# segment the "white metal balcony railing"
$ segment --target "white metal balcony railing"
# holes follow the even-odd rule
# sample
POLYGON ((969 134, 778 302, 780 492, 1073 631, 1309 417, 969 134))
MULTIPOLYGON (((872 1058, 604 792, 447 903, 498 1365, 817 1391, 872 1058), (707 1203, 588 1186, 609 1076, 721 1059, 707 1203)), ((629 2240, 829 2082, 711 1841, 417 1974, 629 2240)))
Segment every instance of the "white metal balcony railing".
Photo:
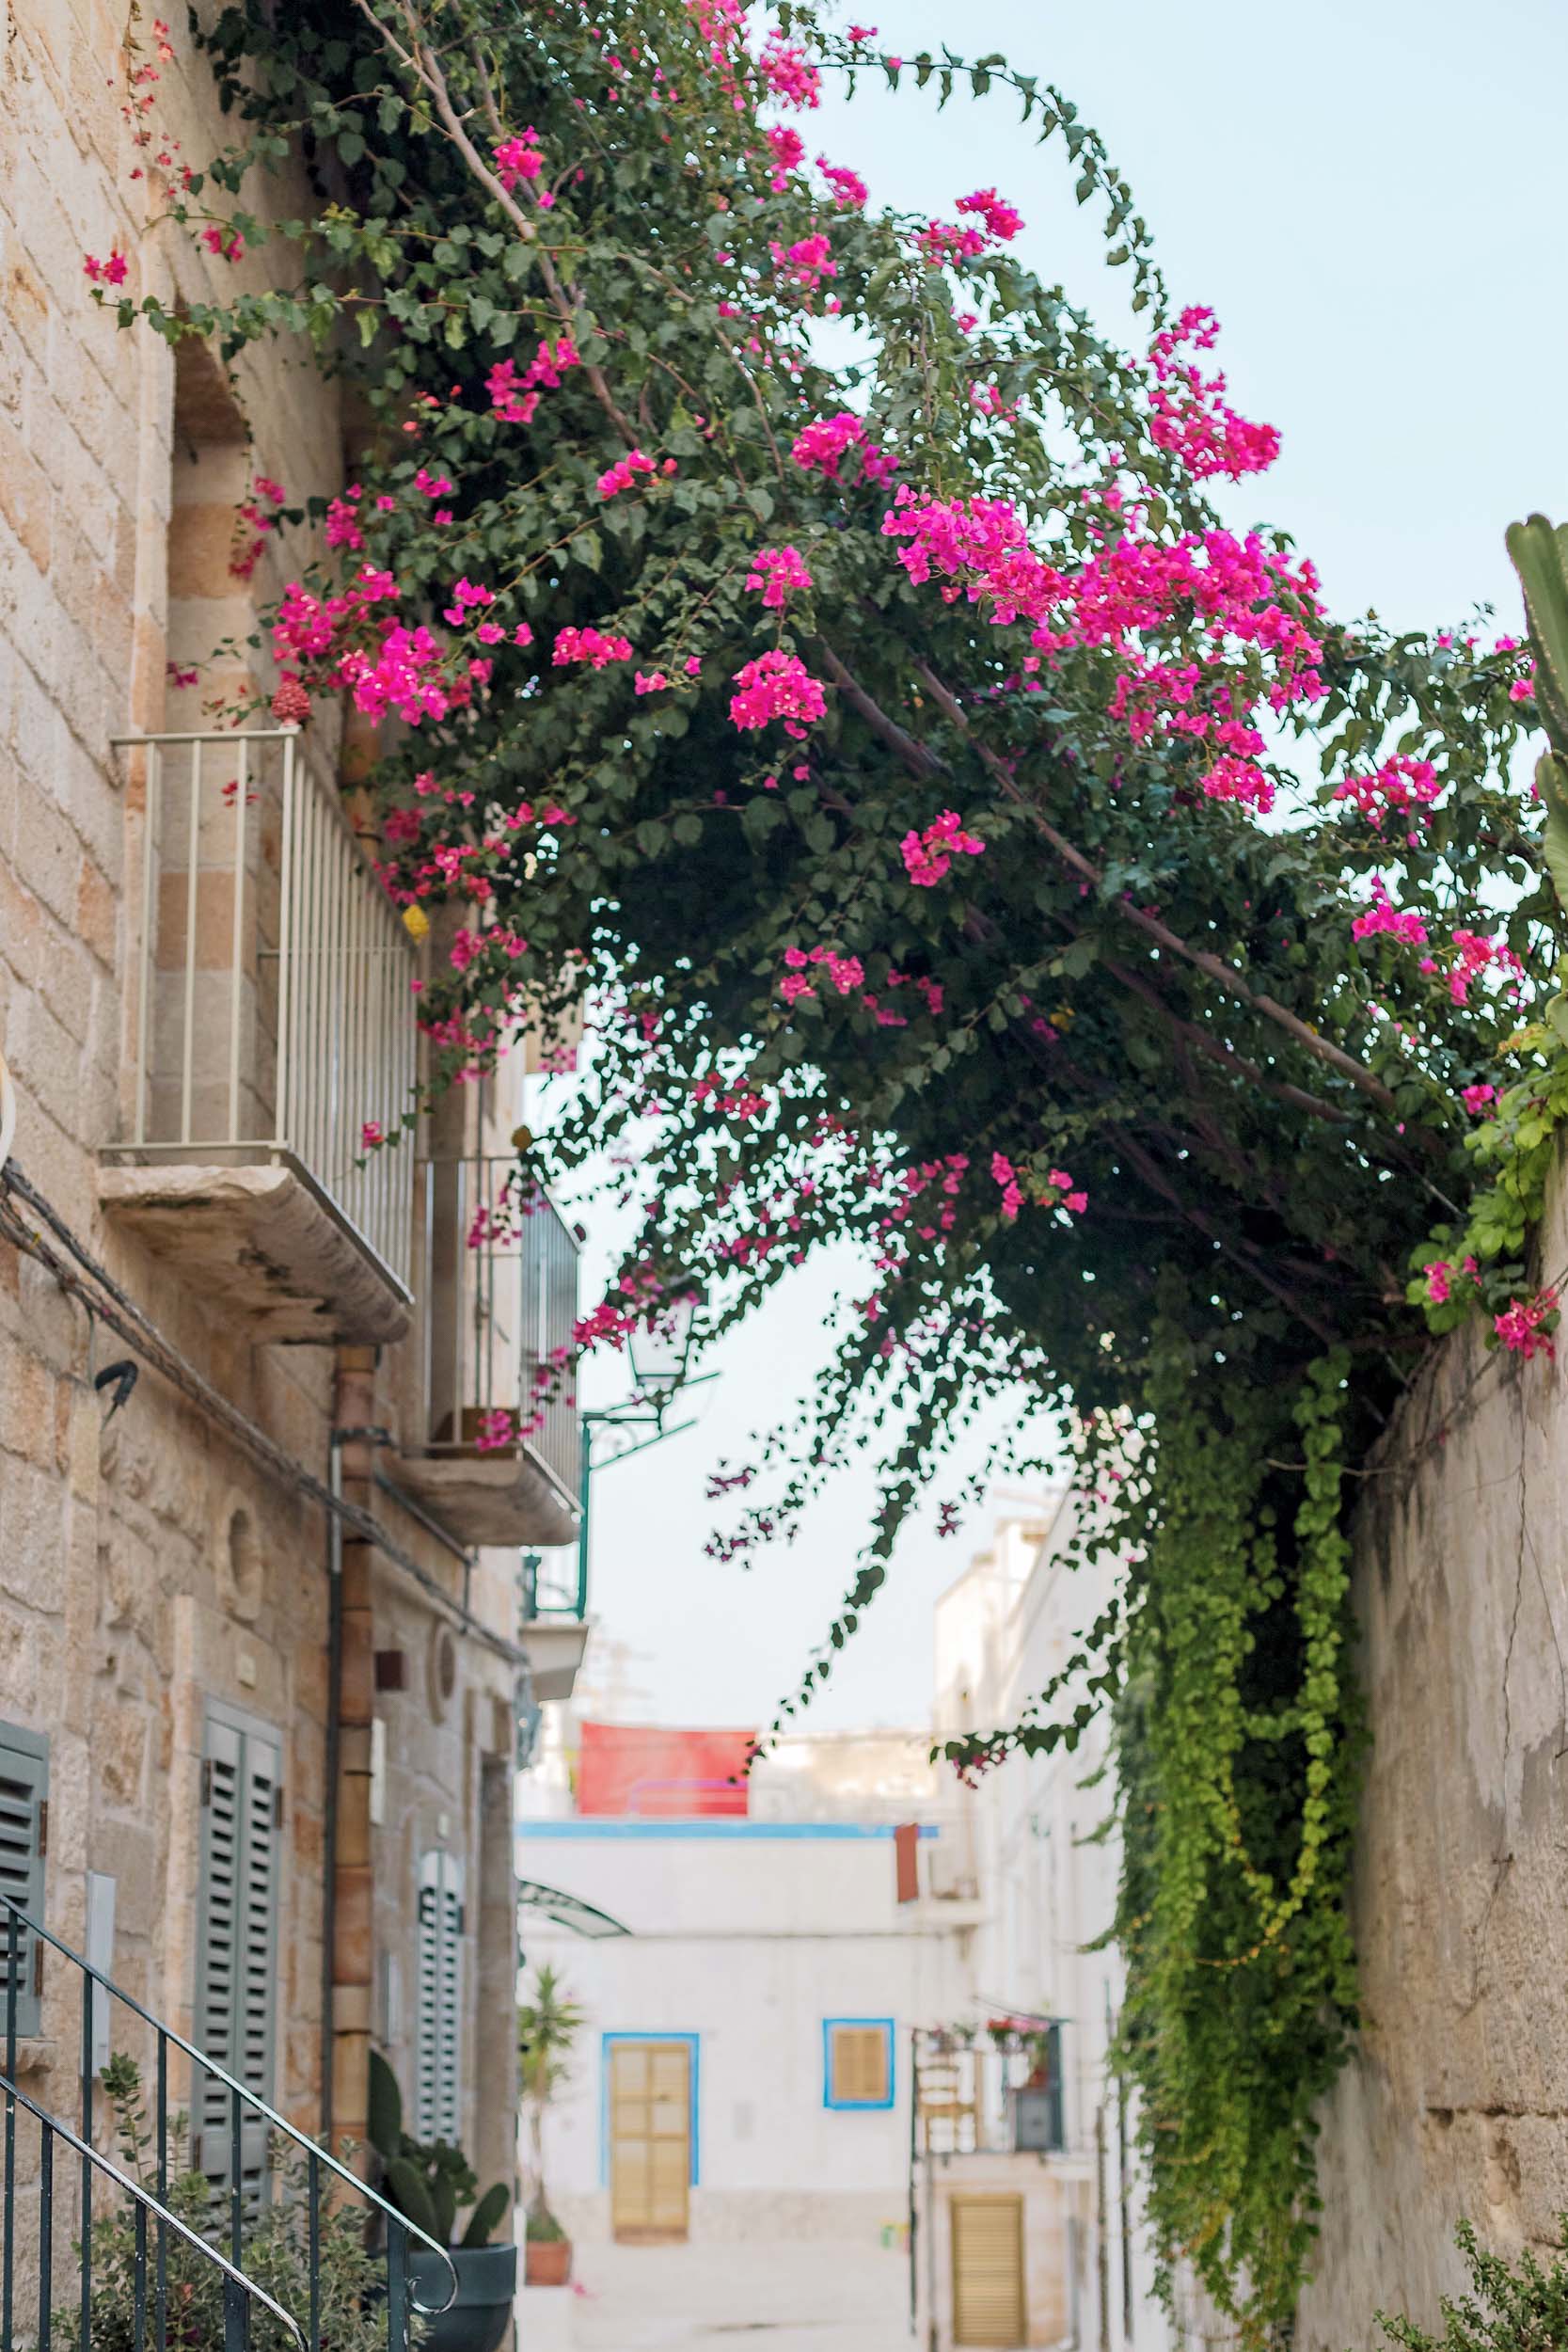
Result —
POLYGON ((915 2155, 942 2157, 1010 2153, 1058 2153, 1066 2151, 1062 2020, 1041 2020, 1035 2033, 1009 2035, 1002 2047, 986 2038, 940 2029, 917 2029, 913 2039, 915 2155))
POLYGON ((106 1156, 135 1163, 290 1164, 407 1295, 411 1254, 410 1154, 396 1146, 366 1153, 361 1133, 368 1121, 391 1132, 409 1106, 416 1076, 412 942, 361 852, 338 797, 312 775, 293 728, 117 738, 146 768, 132 1136, 106 1156))
POLYGON ((543 1470, 568 1510, 577 1509, 580 1470, 580 1433, 573 1368, 557 1360, 571 1345, 577 1309, 578 1240, 544 1188, 527 1176, 510 1155, 429 1159, 419 1166, 414 1277, 416 1291, 426 1300, 423 1452, 432 1455, 521 1449, 543 1470))

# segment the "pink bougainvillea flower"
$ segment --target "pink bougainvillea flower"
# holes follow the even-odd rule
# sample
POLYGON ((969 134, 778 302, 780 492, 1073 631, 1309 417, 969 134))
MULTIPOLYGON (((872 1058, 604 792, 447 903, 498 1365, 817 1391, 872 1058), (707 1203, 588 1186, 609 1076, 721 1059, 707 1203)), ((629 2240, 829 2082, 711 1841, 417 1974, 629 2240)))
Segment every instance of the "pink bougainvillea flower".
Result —
POLYGON ((832 259, 830 239, 819 231, 784 248, 776 241, 770 241, 769 250, 778 277, 784 282, 799 285, 809 292, 814 291, 826 280, 837 275, 836 264, 832 259))
POLYGON ((1349 775, 1337 786, 1331 797, 1336 802, 1352 801, 1375 830, 1381 831, 1385 812, 1392 811, 1409 822, 1412 817, 1431 806, 1444 787, 1432 762, 1405 755, 1396 755, 1384 762, 1370 776, 1349 775))
POLYGON ((954 854, 978 855, 986 849, 985 841, 964 831, 957 811, 943 810, 923 833, 910 831, 899 845, 907 874, 915 886, 929 887, 942 881, 949 870, 954 854))
POLYGON ((786 731, 798 737, 803 733, 803 725, 822 717, 826 707, 824 688, 808 673, 800 657, 774 649, 745 664, 735 675, 730 709, 732 723, 741 731, 761 729, 776 718, 784 719, 786 731))
POLYGON ((817 156, 816 165, 832 192, 839 209, 863 209, 869 199, 869 189, 859 174, 849 167, 832 165, 824 156, 817 156))
POLYGON ((820 103, 820 74, 799 44, 788 42, 780 32, 771 33, 757 61, 761 76, 774 98, 799 110, 815 109, 820 103))
POLYGON ((603 633, 592 626, 584 628, 567 627, 556 635, 551 662, 556 666, 582 662, 598 671, 610 662, 631 660, 632 644, 624 635, 603 633))
POLYGON ((846 451, 866 439, 864 422, 850 411, 841 411, 832 417, 817 420, 804 428, 792 444, 791 454, 794 464, 802 470, 816 470, 835 480, 846 451))
POLYGON ((654 462, 639 448, 634 447, 598 477, 597 485, 601 498, 609 500, 631 485, 637 474, 655 472, 654 462))
POLYGON ((1211 350, 1218 336, 1218 323, 1211 310, 1195 306, 1183 310, 1174 326, 1162 330, 1149 349, 1155 385, 1150 394, 1150 437, 1157 446, 1180 456, 1196 479, 1224 475, 1233 480, 1269 468, 1277 456, 1281 439, 1275 427, 1247 421, 1224 401, 1227 380, 1223 373, 1205 378, 1197 365, 1181 355, 1189 344, 1194 351, 1211 350))
POLYGON ((113 285, 122 284, 127 275, 127 256, 115 249, 103 261, 89 254, 84 257, 84 271, 89 280, 113 285))
POLYGON ((989 234, 1002 242, 1010 241, 1025 225, 1022 215, 1011 205, 999 198, 994 187, 977 191, 958 200, 957 209, 959 213, 976 215, 982 218, 989 234))
POLYGON ((751 572, 745 582, 747 590, 760 590, 765 608, 783 611, 790 592, 797 589, 809 589, 813 584, 812 576, 798 549, 791 545, 781 548, 761 549, 752 557, 751 572))
POLYGON ((1494 1329, 1497 1340, 1504 1348, 1520 1354, 1528 1360, 1542 1352, 1550 1359, 1555 1359, 1555 1343, 1541 1327, 1556 1317, 1559 1297, 1554 1286, 1544 1287, 1531 1300, 1514 1300, 1505 1311, 1494 1316, 1494 1329))
POLYGON ((1372 908, 1353 919, 1352 933, 1356 940, 1386 933, 1406 943, 1424 944, 1429 935, 1419 916, 1412 911, 1402 912, 1393 908, 1383 875, 1373 874, 1370 879, 1372 908))
POLYGON ((537 131, 531 127, 520 135, 503 140, 493 149, 496 177, 509 192, 520 180, 531 182, 539 178, 542 167, 542 153, 537 131))

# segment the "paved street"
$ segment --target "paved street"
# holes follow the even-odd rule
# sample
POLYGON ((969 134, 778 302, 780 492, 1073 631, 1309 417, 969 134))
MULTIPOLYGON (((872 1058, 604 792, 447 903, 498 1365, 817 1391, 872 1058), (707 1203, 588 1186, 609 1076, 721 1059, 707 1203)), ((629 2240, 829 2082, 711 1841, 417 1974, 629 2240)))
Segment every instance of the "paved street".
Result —
POLYGON ((591 2246, 579 2249, 576 2273, 582 2292, 570 2296, 570 2352, 908 2352, 907 2269, 903 2254, 857 2243, 797 2242, 763 2245, 708 2244, 642 2248, 591 2246))

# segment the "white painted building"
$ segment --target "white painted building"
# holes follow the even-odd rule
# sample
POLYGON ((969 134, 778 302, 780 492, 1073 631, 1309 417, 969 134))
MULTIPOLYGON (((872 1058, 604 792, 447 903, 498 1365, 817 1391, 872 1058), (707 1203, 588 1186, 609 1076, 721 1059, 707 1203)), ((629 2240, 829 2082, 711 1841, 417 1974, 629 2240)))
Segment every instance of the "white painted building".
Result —
POLYGON ((939 1798, 926 1735, 881 1734, 789 1741, 752 1776, 746 1819, 562 1815, 518 1822, 517 1873, 610 1915, 628 1933, 591 1942, 531 1912, 525 1937, 527 1962, 553 1962, 588 2015, 570 2085, 550 2116, 546 2140, 548 2200, 575 2237, 900 2237, 909 2217, 911 2035, 961 2000, 978 1913, 966 1804, 939 1798), (896 1824, 918 1824, 918 1894, 899 1901, 896 1824))
MULTIPOLYGON (((1016 2126, 999 2103, 998 2062, 990 2058, 991 2110, 969 2132, 977 2153, 927 2160, 921 2169, 925 2256, 921 2268, 922 2344, 1066 2343, 1101 2352, 1164 2352, 1171 2340, 1140 2215, 1133 2112, 1106 2061, 1124 1987, 1120 1953, 1096 1945, 1113 1921, 1120 1858, 1117 1834, 1102 1835, 1115 1794, 1105 1769, 1108 1725, 1097 1716, 1074 1751, 1009 1758, 978 1782, 974 1827, 980 1917, 971 1947, 966 2013, 982 2028, 989 2018, 1059 2020, 1059 2152, 1015 2153, 1016 2126), (1023 2333, 960 2333, 955 2309, 954 2199, 991 2207, 969 2217, 972 2235, 1000 2242, 1006 2201, 1022 2200, 1023 2333)), ((1001 1518, 992 1542, 939 1601, 936 1613, 937 1736, 1006 1727, 1066 1664, 1110 1595, 1103 1571, 1073 1567, 1064 1555, 1074 1504, 1059 1492, 1001 1518)), ((1069 1713, 1077 1694, 1069 1690, 1058 1709, 1069 1713)))

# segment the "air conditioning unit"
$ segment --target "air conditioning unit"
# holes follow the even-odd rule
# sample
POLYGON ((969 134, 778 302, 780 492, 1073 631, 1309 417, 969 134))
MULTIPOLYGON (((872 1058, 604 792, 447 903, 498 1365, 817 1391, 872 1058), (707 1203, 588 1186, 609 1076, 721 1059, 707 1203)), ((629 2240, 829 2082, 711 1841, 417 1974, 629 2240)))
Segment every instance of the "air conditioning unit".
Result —
POLYGON ((1017 2088, 1009 2092, 1012 2113, 1012 2142, 1014 2153, 1059 2153, 1064 2145, 1061 2090, 1058 2083, 1017 2088))

